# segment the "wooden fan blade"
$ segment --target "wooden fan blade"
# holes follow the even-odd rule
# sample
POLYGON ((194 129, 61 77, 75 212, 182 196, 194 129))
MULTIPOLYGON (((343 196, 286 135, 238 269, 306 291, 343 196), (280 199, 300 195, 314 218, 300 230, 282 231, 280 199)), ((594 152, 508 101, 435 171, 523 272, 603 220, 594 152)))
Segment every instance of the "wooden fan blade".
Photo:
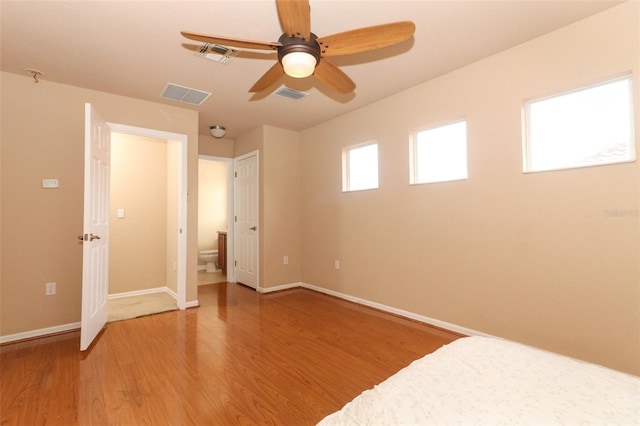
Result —
POLYGON ((342 71, 334 64, 325 58, 322 58, 316 67, 314 75, 317 79, 328 86, 337 90, 343 93, 349 93, 353 91, 357 85, 342 71))
POLYGON ((321 53, 323 57, 338 56, 369 51, 393 45, 404 41, 412 37, 415 31, 415 24, 410 21, 403 21, 399 22, 361 28, 331 35, 319 38, 317 40, 321 48, 321 53))
POLYGON ((207 35, 182 31, 181 34, 188 39, 199 41, 212 44, 216 44, 226 46, 230 46, 248 49, 273 50, 276 50, 278 46, 282 46, 280 42, 265 42, 241 39, 207 35))
POLYGON ((303 38, 308 41, 310 38, 310 9, 309 0, 276 0, 277 9, 283 31, 288 35, 303 38))
POLYGON ((280 62, 276 62, 248 91, 254 93, 260 92, 266 89, 273 84, 284 75, 284 70, 280 62))

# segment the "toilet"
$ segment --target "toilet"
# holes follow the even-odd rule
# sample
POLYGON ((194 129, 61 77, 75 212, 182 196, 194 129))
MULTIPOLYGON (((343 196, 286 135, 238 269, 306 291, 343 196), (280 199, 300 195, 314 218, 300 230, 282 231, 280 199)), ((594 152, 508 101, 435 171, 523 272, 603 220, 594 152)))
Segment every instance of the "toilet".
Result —
POLYGON ((206 263, 206 272, 217 272, 218 254, 218 250, 204 250, 199 252, 199 259, 206 263))

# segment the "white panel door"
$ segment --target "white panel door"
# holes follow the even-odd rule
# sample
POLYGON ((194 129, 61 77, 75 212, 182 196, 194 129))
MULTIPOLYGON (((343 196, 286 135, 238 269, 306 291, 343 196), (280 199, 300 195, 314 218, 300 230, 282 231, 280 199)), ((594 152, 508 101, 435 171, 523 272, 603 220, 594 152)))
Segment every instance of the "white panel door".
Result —
POLYGON ((257 154, 236 160, 234 166, 234 269, 236 282, 258 289, 258 250, 259 236, 258 223, 259 219, 258 212, 258 161, 257 154))
POLYGON ((111 130, 108 124, 101 119, 91 104, 86 103, 85 108, 85 146, 84 187, 84 216, 83 235, 79 237, 83 240, 83 267, 82 290, 81 335, 80 349, 83 351, 87 349, 107 322, 108 312, 109 233, 110 157, 110 142, 111 130))

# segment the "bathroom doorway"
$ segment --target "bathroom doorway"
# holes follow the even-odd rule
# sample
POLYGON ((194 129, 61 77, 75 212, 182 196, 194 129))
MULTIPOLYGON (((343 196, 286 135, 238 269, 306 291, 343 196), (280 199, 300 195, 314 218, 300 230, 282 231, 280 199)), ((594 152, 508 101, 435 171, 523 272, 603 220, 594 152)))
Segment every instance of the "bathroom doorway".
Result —
POLYGON ((229 158, 200 155, 198 162, 198 286, 223 282, 233 282, 232 241, 232 228, 231 223, 233 219, 233 159, 229 158))

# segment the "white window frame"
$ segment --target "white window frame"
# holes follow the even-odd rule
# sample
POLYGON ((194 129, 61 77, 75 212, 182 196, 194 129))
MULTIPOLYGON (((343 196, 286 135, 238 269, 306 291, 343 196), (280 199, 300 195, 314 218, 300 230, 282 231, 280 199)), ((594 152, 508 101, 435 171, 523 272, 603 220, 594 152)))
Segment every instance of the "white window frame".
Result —
POLYGON ((468 168, 468 142, 467 119, 460 119, 433 126, 416 130, 410 135, 410 177, 409 181, 411 185, 419 185, 440 183, 467 180, 469 175, 468 168), (446 127, 456 125, 464 122, 465 126, 465 138, 464 142, 465 146, 465 166, 466 172, 464 177, 448 178, 440 178, 433 180, 423 181, 419 181, 418 146, 418 135, 421 133, 433 131, 446 127))
POLYGON ((342 153, 342 192, 348 192, 370 190, 379 188, 379 149, 378 142, 374 140, 359 144, 353 145, 343 148, 342 153), (376 167, 376 172, 377 178, 375 186, 363 188, 352 188, 352 182, 350 166, 350 153, 354 150, 363 148, 375 145, 377 158, 376 167))
POLYGON ((542 97, 525 100, 523 107, 523 173, 529 173, 563 170, 634 162, 636 158, 634 132, 633 78, 631 73, 626 74, 569 90, 542 97), (532 140, 531 107, 536 103, 584 92, 595 88, 626 80, 629 82, 629 129, 628 140, 629 158, 597 161, 580 164, 551 165, 547 167, 535 167, 533 163, 532 144, 536 142, 532 140))

